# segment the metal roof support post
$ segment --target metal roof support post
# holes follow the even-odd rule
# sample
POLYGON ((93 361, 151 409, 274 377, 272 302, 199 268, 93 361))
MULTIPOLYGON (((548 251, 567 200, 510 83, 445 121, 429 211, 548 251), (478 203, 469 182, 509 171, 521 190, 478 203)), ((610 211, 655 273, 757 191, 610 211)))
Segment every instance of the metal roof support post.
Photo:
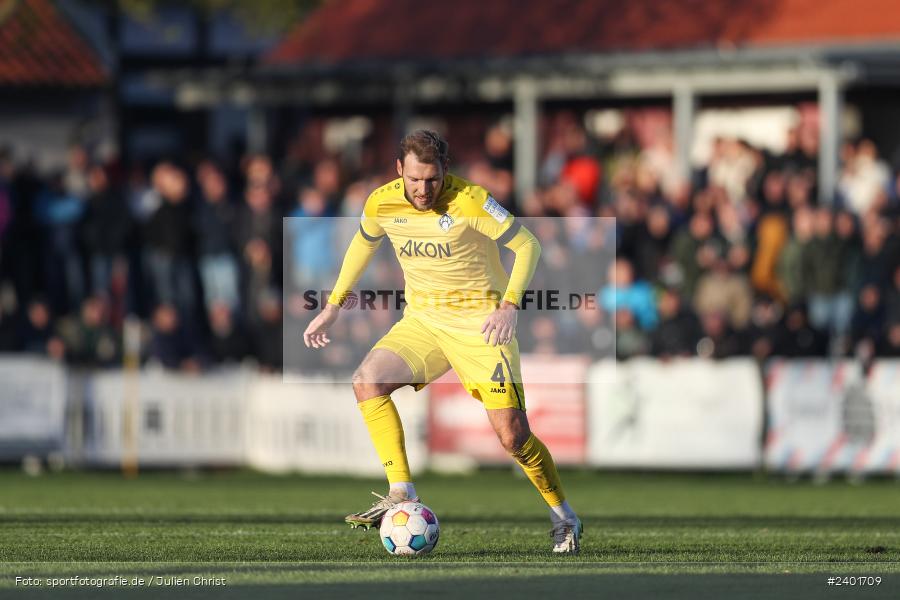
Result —
POLYGON ((673 128, 675 159, 679 176, 685 181, 691 181, 691 150, 694 134, 694 124, 696 108, 696 92, 688 83, 682 83, 675 86, 673 90, 673 128))
POLYGON ((261 105, 255 104, 249 107, 246 123, 246 141, 248 151, 255 154, 266 152, 268 143, 268 129, 266 108, 261 105))
POLYGON ((394 84, 392 125, 394 130, 394 140, 397 145, 409 131, 410 123, 414 115, 414 101, 413 97, 414 75, 407 70, 401 71, 394 84))
POLYGON ((517 201, 520 205, 534 190, 536 186, 538 165, 538 97, 536 83, 530 79, 524 78, 515 82, 513 93, 514 115, 514 136, 515 190, 517 201))
POLYGON ((829 205, 833 203, 837 185, 839 162, 839 148, 841 141, 841 116, 843 100, 843 86, 838 74, 832 71, 824 71, 820 77, 818 86, 819 120, 818 181, 819 198, 820 204, 829 205))

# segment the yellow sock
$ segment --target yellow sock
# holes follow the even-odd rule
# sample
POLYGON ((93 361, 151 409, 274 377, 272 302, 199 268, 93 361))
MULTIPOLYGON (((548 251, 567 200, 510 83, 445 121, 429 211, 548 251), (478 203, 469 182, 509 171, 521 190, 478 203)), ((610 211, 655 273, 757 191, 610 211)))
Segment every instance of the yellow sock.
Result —
POLYGON ((358 403, 372 440, 384 468, 389 483, 412 481, 405 448, 403 427, 396 408, 389 395, 383 395, 358 403))
POLYGON ((532 433, 529 438, 518 452, 512 454, 513 458, 517 461, 529 479, 538 490, 548 505, 552 507, 561 505, 565 500, 559 476, 553 459, 545 445, 532 433))

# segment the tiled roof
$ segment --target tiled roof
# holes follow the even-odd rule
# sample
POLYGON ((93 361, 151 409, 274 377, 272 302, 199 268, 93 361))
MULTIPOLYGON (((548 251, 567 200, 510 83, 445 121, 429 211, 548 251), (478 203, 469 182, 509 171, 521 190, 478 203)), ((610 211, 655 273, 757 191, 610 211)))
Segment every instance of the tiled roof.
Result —
POLYGON ((0 86, 53 86, 82 87, 99 86, 107 83, 107 74, 97 54, 50 0, 0 0, 0 86))
POLYGON ((900 2, 896 0, 453 0, 449 3, 418 0, 329 0, 287 35, 265 58, 269 65, 329 65, 348 64, 362 59, 383 60, 405 59, 446 60, 470 58, 542 56, 575 53, 633 52, 721 48, 808 45, 826 42, 900 41, 900 2))

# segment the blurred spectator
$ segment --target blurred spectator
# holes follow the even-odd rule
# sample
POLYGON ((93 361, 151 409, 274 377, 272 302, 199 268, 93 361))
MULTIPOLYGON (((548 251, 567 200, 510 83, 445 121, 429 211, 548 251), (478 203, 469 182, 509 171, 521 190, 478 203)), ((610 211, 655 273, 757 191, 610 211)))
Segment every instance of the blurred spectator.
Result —
POLYGON ((66 195, 83 200, 91 193, 91 186, 89 180, 89 175, 90 157, 88 151, 83 145, 78 144, 69 148, 67 166, 62 175, 61 187, 66 195))
POLYGON ((118 342, 119 337, 109 324, 107 302, 104 296, 88 296, 82 304, 79 317, 68 318, 61 320, 59 330, 66 347, 68 360, 76 365, 91 367, 109 367, 119 363, 121 352, 118 342))
POLYGON ((257 302, 261 295, 272 283, 274 270, 280 265, 276 262, 275 251, 280 253, 281 247, 280 237, 281 227, 281 217, 275 212, 271 190, 267 186, 250 183, 245 192, 245 202, 239 210, 236 227, 236 238, 242 262, 241 267, 241 278, 243 282, 242 304, 248 308, 247 314, 250 322, 255 323, 257 302))
POLYGON ((3 255, 6 248, 7 234, 12 218, 12 191, 11 189, 14 172, 14 165, 12 159, 11 151, 5 147, 0 147, 0 264, 2 264, 3 255))
POLYGON ((842 158, 844 162, 838 184, 838 190, 846 207, 856 214, 861 216, 867 213, 886 197, 890 180, 890 173, 886 163, 879 158, 877 150, 873 142, 863 139, 855 147, 851 144, 845 144, 842 150, 842 158))
MULTIPOLYGON (((737 330, 743 330, 749 320, 752 302, 752 293, 747 276, 743 273, 734 271, 729 264, 728 258, 718 253, 717 249, 709 249, 715 255, 711 258, 712 266, 711 270, 701 276, 693 299, 694 307, 701 319, 707 314, 714 313, 723 315, 727 318, 729 325, 737 330)), ((742 248, 732 249, 741 252, 742 248)))
POLYGON ((91 294, 108 294, 115 262, 124 263, 128 238, 131 233, 130 218, 127 205, 118 192, 112 189, 106 170, 102 166, 96 165, 90 168, 88 175, 88 186, 89 192, 85 216, 82 224, 81 237, 89 263, 91 287, 91 294))
POLYGON ((511 176, 514 167, 513 158, 513 140, 509 127, 498 123, 489 127, 485 135, 484 147, 486 160, 492 169, 506 172, 511 176))
MULTIPOLYGON (((771 356, 846 355, 855 349, 865 358, 899 352, 897 270, 900 257, 898 182, 869 139, 843 146, 837 209, 817 205, 818 124, 803 117, 787 132, 787 149, 778 155, 731 136, 714 140, 710 159, 686 182, 675 168, 670 113, 653 109, 600 110, 582 114, 547 107, 542 134, 548 143, 540 162, 540 187, 525 198, 513 197, 513 141, 507 118, 480 122, 484 136, 461 133, 453 154, 465 159, 452 170, 486 187, 495 199, 521 215, 566 218, 528 223, 545 250, 532 288, 598 292, 599 310, 579 309, 560 316, 523 311, 519 327, 523 352, 637 355, 725 357, 749 353, 761 360, 771 356), (619 260, 609 269, 615 244, 619 260)), ((152 322, 151 356, 168 368, 199 368, 202 347, 214 363, 235 362, 252 353, 266 369, 279 369, 282 361, 281 289, 294 322, 307 322, 309 313, 295 289, 330 285, 342 255, 344 230, 329 216, 348 216, 354 231, 368 193, 390 177, 384 123, 374 119, 371 136, 340 156, 323 148, 325 121, 313 117, 279 154, 235 155, 224 167, 207 160, 186 164, 196 176, 197 197, 193 199, 186 169, 164 160, 148 172, 141 164, 130 165, 124 183, 98 164, 85 146, 72 146, 64 173, 38 175, 30 164, 15 164, 11 153, 0 148, 0 298, 11 297, 0 313, 0 348, 24 348, 80 364, 118 362, 121 320, 127 310, 152 322), (282 247, 282 217, 304 217, 286 224, 287 243, 282 247), (113 353, 101 349, 100 339, 112 338, 113 353)), ((309 363, 314 369, 349 371, 397 315, 381 311, 375 314, 349 314, 338 323, 333 344, 309 363)), ((396 262, 388 247, 377 255, 360 285, 403 286, 396 262)))
POLYGON ((812 287, 809 281, 818 258, 812 251, 814 230, 814 216, 812 210, 805 206, 795 210, 792 221, 792 236, 786 245, 780 257, 778 271, 779 278, 783 285, 783 293, 787 303, 795 303, 803 301, 809 294, 812 287))
POLYGON ((714 236, 714 225, 711 216, 705 212, 696 212, 691 218, 687 228, 678 233, 673 240, 672 253, 678 267, 678 278, 680 282, 680 289, 684 297, 690 298, 694 296, 697 283, 704 269, 711 266, 709 255, 710 250, 717 251, 722 242, 714 236), (707 249, 701 254, 701 248, 707 249))
POLYGON ((277 291, 270 289, 259 295, 257 306, 259 323, 256 329, 256 354, 261 368, 266 371, 276 371, 282 369, 283 355, 283 345, 282 307, 280 297, 277 291))
POLYGON ((788 308, 784 316, 783 321, 776 330, 773 346, 773 354, 789 358, 800 357, 823 357, 827 355, 828 349, 828 337, 820 331, 810 326, 805 308, 801 303, 788 308))
POLYGON ((885 299, 885 314, 888 324, 891 325, 900 323, 900 265, 897 265, 894 269, 893 275, 887 288, 885 299))
POLYGON ((36 221, 43 229, 44 275, 44 286, 49 296, 50 306, 53 311, 62 314, 79 304, 84 294, 84 277, 78 245, 78 231, 79 223, 85 209, 85 200, 67 192, 61 174, 53 176, 37 197, 35 208, 36 221))
POLYGON ((33 170, 31 163, 16 169, 8 165, 3 168, 11 172, 9 190, 12 206, 12 218, 7 231, 6 247, 10 250, 4 256, 5 267, 11 271, 16 295, 20 305, 26 305, 39 293, 45 289, 40 277, 44 267, 43 254, 45 253, 43 239, 38 223, 37 198, 44 185, 33 170))
POLYGON ((778 278, 777 269, 780 255, 789 237, 789 232, 785 202, 785 178, 781 172, 773 171, 766 176, 763 187, 763 212, 757 224, 756 237, 757 242, 756 251, 753 257, 750 275, 753 286, 756 290, 780 301, 785 301, 782 284, 778 278))
POLYGON ((153 312, 152 317, 150 342, 147 351, 147 360, 152 364, 157 364, 168 369, 181 369, 195 372, 199 366, 196 356, 195 347, 187 330, 180 326, 180 320, 178 312, 172 304, 160 304, 153 312))
POLYGON ((192 236, 190 208, 188 204, 189 187, 187 177, 183 170, 170 163, 164 162, 155 167, 152 178, 153 186, 163 201, 146 223, 144 237, 146 241, 145 258, 156 301, 161 304, 174 306, 186 319, 192 317, 195 295, 192 257, 192 236))
POLYGON ((306 187, 298 192, 298 206, 289 214, 290 218, 285 225, 286 233, 290 234, 290 248, 291 254, 289 258, 293 288, 297 290, 324 289, 332 284, 332 276, 340 266, 339 261, 341 257, 336 253, 328 250, 335 247, 336 223, 328 213, 328 204, 325 195, 316 188, 306 187))
POLYGON ((849 279, 850 273, 857 269, 858 240, 855 234, 855 223, 849 213, 839 213, 835 220, 829 207, 822 207, 816 211, 814 219, 814 237, 809 243, 810 259, 806 267, 807 279, 806 298, 808 298, 810 323, 816 329, 841 337, 848 333, 853 307, 853 299, 849 279))
POLYGON ((333 213, 337 208, 341 199, 341 180, 340 169, 337 161, 330 158, 318 162, 315 167, 313 173, 313 188, 319 192, 325 199, 326 208, 329 213, 333 213))
POLYGON ((665 273, 672 237, 669 212, 664 205, 659 204, 653 207, 648 211, 646 219, 636 237, 635 252, 635 267, 638 277, 654 283, 665 273))
POLYGON ((637 326, 635 316, 629 309, 624 307, 615 310, 615 355, 618 360, 625 360, 650 353, 651 345, 650 340, 646 333, 637 326))
POLYGON ((782 305, 768 297, 760 297, 755 300, 751 313, 751 319, 747 332, 751 344, 750 352, 757 360, 762 361, 775 354, 780 350, 779 346, 782 333, 782 322, 783 312, 782 305))
POLYGON ((697 355, 703 358, 724 359, 747 353, 746 341, 742 333, 729 326, 726 315, 716 312, 709 312, 701 317, 701 338, 697 344, 697 355))
POLYGON ((728 200, 733 204, 742 204, 746 197, 748 180, 756 169, 756 162, 748 144, 737 139, 719 138, 714 143, 713 150, 708 169, 709 184, 720 187, 726 192, 728 200))
POLYGON ((867 283, 859 290, 857 307, 852 319, 852 331, 853 343, 860 358, 866 360, 872 357, 881 340, 885 327, 885 308, 879 287, 874 283, 867 283))
POLYGON ((574 192, 578 202, 587 207, 593 207, 596 203, 601 177, 601 168, 599 163, 590 152, 587 134, 582 126, 573 120, 567 120, 552 142, 551 151, 545 160, 542 171, 545 180, 568 184, 574 192))
POLYGON ((695 354, 697 342, 700 338, 700 324, 694 313, 683 306, 681 296, 675 288, 667 288, 660 293, 658 303, 658 312, 660 316, 660 321, 658 326, 651 335, 651 349, 653 354, 664 358, 680 356, 691 356, 695 354))
POLYGON ((888 281, 893 271, 892 267, 900 260, 900 256, 892 243, 888 243, 889 237, 889 225, 887 221, 874 215, 869 215, 869 217, 863 220, 862 241, 862 252, 856 266, 855 279, 852 286, 855 291, 867 285, 881 286, 888 281))
POLYGON ((235 210, 229 197, 227 180, 219 168, 208 161, 197 170, 197 177, 200 188, 200 199, 194 215, 194 224, 200 273, 203 287, 204 299, 208 307, 218 303, 224 303, 234 311, 239 305, 239 278, 238 265, 234 252, 235 210))
POLYGON ((584 301, 574 312, 574 319, 564 322, 565 326, 562 337, 560 352, 565 353, 582 353, 596 359, 614 357, 615 343, 612 328, 606 313, 594 302, 584 301))
POLYGON ((888 327, 880 345, 876 349, 877 355, 881 357, 889 358, 900 358, 900 322, 893 322, 888 324, 888 327))
POLYGON ((251 354, 247 334, 236 321, 234 312, 231 305, 222 301, 214 301, 209 308, 210 341, 209 346, 211 357, 216 363, 230 363, 241 362, 251 354))
POLYGON ((19 338, 18 325, 15 310, 15 304, 13 294, 9 293, 10 287, 5 290, 0 290, 0 353, 13 352, 19 350, 19 338), (7 300, 8 297, 13 301, 7 300))
POLYGON ((35 299, 28 306, 20 335, 22 342, 21 347, 24 352, 48 356, 61 361, 65 356, 65 346, 62 340, 56 335, 49 307, 45 302, 39 299, 35 299))
POLYGON ((610 267, 611 272, 609 277, 610 283, 600 291, 600 302, 603 309, 612 314, 616 314, 617 324, 620 317, 618 311, 627 311, 631 317, 621 317, 626 321, 633 317, 642 330, 651 330, 656 326, 658 319, 653 291, 647 282, 634 279, 633 267, 629 261, 623 258, 618 258, 610 267))

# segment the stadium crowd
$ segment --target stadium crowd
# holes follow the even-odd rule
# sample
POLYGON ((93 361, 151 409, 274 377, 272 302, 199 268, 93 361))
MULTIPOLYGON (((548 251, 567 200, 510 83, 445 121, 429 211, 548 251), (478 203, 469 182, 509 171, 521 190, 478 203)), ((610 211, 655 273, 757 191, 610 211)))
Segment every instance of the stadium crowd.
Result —
MULTIPOLYGON (((538 189, 527 198, 515 198, 511 135, 502 122, 489 126, 477 148, 457 146, 450 131, 453 171, 487 188, 495 199, 523 217, 566 217, 537 221, 534 230, 543 245, 546 268, 534 285, 569 289, 594 284, 601 310, 578 309, 562 318, 535 311, 523 313, 519 333, 522 349, 544 353, 585 353, 597 356, 757 356, 900 356, 900 165, 889 165, 868 139, 843 144, 838 190, 831 203, 819 204, 816 175, 818 140, 815 124, 803 123, 787 132, 786 151, 774 154, 734 138, 716 139, 708 162, 684 182, 676 170, 670 128, 648 128, 627 114, 620 128, 600 135, 589 132, 578 115, 565 111, 547 115, 538 189), (615 240, 616 259, 607 267, 600 255, 615 240), (616 217, 600 221, 583 217, 616 217)), ((296 219, 282 229, 282 217, 358 216, 369 192, 395 176, 391 157, 359 163, 315 151, 246 156, 235 162, 165 160, 131 167, 96 162, 87 148, 75 146, 64 171, 40 175, 8 151, 0 151, 0 352, 34 352, 82 366, 110 366, 122 362, 122 323, 131 315, 143 323, 142 361, 193 371, 228 362, 254 361, 264 369, 282 368, 283 313, 303 319, 301 291, 336 274, 343 251, 327 249, 335 237, 328 220, 296 219)), ((351 369, 390 323, 389 313, 349 314, 337 324, 326 352, 316 354, 316 369, 351 369)), ((387 259, 368 270, 367 280, 402 288, 402 277, 387 259)))

